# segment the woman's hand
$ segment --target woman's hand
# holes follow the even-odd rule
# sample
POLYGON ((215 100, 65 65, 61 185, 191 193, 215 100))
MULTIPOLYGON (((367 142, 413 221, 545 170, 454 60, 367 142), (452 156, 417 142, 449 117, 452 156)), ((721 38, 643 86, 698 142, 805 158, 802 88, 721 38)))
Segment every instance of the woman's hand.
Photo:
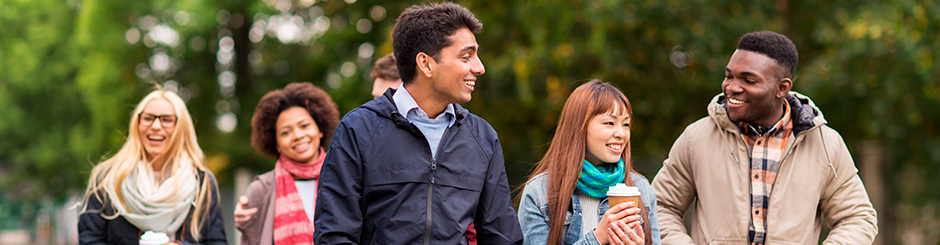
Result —
POLYGON ((642 227, 638 221, 635 221, 629 224, 629 225, 621 220, 611 223, 607 233, 609 243, 613 245, 640 245, 644 244, 645 234, 642 227), (635 227, 637 231, 636 233, 632 227, 635 227))
POLYGON ((235 222, 236 226, 240 225, 243 223, 248 221, 255 212, 257 212, 258 208, 244 209, 245 205, 247 205, 248 200, 246 196, 241 196, 238 203, 235 206, 234 214, 235 218, 235 222))
POLYGON ((636 208, 636 204, 631 201, 616 205, 607 210, 594 231, 594 234, 600 244, 604 244, 611 243, 609 234, 610 227, 617 222, 630 223, 639 221, 640 208, 636 208))

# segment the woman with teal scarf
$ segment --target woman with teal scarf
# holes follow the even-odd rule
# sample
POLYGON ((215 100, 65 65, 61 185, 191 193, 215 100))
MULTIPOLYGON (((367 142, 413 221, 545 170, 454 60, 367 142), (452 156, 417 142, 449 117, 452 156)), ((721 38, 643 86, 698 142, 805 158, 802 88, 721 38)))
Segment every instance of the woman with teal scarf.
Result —
POLYGON ((648 180, 633 169, 630 151, 632 108, 626 96, 616 87, 598 80, 593 80, 576 88, 569 97, 562 110, 556 130, 548 149, 533 174, 527 182, 521 195, 518 215, 526 244, 660 244, 658 222, 656 215, 656 199, 648 180), (637 187, 641 194, 641 203, 627 202, 608 208, 607 189, 619 183, 637 187))

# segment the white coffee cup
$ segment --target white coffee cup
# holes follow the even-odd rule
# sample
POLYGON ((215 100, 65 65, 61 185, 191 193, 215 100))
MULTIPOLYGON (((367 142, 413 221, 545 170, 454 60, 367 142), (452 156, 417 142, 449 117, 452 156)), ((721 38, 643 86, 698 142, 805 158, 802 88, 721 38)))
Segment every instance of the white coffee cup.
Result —
POLYGON ((607 193, 609 205, 611 207, 615 206, 618 204, 629 201, 633 201, 637 207, 641 205, 640 200, 640 192, 638 188, 634 186, 628 186, 622 183, 618 183, 617 185, 610 187, 607 193))
POLYGON ((163 245, 171 242, 166 233, 162 232, 158 232, 149 230, 142 235, 141 235, 139 243, 141 245, 163 245))

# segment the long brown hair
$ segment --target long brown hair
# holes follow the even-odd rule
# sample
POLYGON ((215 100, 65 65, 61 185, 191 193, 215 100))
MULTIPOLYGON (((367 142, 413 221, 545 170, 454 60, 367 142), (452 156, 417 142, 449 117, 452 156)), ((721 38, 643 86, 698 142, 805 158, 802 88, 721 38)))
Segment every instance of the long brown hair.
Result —
MULTIPOLYGON (((633 119, 632 107, 629 101, 623 93, 611 84, 595 79, 579 86, 573 91, 565 103, 561 113, 555 133, 543 158, 539 161, 535 170, 527 182, 540 173, 547 173, 548 212, 550 218, 548 244, 560 244, 562 238, 566 213, 571 204, 571 197, 581 172, 586 153, 586 135, 588 123, 594 116, 615 111, 624 110, 633 119)), ((629 171, 622 182, 629 186, 635 186, 629 172, 640 174, 632 167, 631 152, 631 144, 628 139, 622 154, 625 171, 629 171)), ((636 205, 641 209, 641 215, 646 220, 643 224, 646 240, 646 244, 650 244, 650 233, 647 210, 641 203, 636 205)))

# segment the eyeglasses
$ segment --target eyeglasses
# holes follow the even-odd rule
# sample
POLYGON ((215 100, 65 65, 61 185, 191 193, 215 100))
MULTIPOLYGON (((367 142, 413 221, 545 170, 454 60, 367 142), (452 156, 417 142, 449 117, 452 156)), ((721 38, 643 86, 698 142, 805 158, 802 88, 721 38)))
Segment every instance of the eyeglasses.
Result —
POLYGON ((177 119, 176 115, 156 115, 148 113, 139 113, 138 116, 139 124, 146 126, 152 126, 155 121, 159 120, 162 127, 167 128, 175 126, 177 119))

